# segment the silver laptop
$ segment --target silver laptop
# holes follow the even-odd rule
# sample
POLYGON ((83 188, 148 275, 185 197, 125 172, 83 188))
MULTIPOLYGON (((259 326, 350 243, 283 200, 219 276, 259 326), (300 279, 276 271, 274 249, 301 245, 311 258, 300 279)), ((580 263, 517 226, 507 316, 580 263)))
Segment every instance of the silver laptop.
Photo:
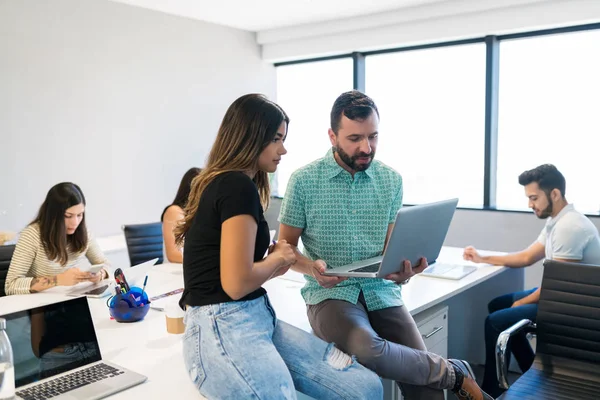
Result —
MULTIPOLYGON (((418 265, 422 256, 426 258, 430 266, 425 271, 435 266, 458 202, 457 198, 437 202, 401 208, 397 214, 395 224, 384 255, 356 262, 343 266, 328 269, 324 274, 334 276, 378 278, 383 278, 391 273, 398 272, 402 267, 403 260, 409 260, 413 266, 418 265)), ((477 267, 470 267, 474 269, 467 273, 474 271, 477 267)))
POLYGON ((100 399, 146 381, 146 377, 104 360, 103 362, 86 296, 15 312, 1 316, 8 322, 6 330, 14 350, 15 360, 16 399, 31 400, 51 399, 64 400, 93 400, 100 399))
MULTIPOLYGON (((80 284, 65 294, 72 296, 85 296, 93 298, 100 298, 114 294, 115 281, 112 276, 95 284, 80 284)), ((156 258, 123 270, 126 279, 130 287, 136 286, 141 287, 145 277, 158 260, 158 258, 156 258)))

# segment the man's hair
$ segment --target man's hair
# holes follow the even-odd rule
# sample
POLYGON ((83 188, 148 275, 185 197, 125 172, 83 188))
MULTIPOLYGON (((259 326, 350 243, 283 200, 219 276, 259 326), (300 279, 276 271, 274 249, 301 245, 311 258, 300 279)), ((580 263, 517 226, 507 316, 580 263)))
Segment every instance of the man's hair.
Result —
POLYGON ((379 119, 379 113, 377 107, 371 98, 358 90, 353 90, 341 94, 335 101, 331 111, 330 118, 331 129, 337 136, 340 126, 341 120, 343 115, 352 120, 362 121, 367 119, 374 111, 379 119))
POLYGON ((543 190, 549 198, 551 190, 558 189, 561 193, 564 198, 565 197, 566 189, 566 182, 564 177, 560 171, 552 164, 544 164, 532 169, 524 172, 519 175, 519 184, 525 186, 531 183, 536 182, 542 191, 543 190))

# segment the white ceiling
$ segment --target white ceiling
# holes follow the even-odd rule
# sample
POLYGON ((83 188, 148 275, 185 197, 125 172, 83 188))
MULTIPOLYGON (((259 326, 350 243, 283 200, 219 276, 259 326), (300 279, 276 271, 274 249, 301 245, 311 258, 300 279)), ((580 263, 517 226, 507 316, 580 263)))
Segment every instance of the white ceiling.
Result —
POLYGON ((448 2, 452 0, 216 0, 109 0, 175 15, 223 25, 250 31, 258 31, 310 23, 329 21, 344 18, 354 17, 434 3, 448 2))

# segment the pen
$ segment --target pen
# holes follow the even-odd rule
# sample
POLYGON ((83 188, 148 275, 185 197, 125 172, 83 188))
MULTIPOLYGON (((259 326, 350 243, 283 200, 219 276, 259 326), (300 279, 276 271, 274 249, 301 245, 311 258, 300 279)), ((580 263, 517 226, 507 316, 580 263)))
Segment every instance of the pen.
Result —
POLYGON ((271 246, 269 246, 267 255, 268 254, 271 254, 274 250, 275 245, 276 247, 276 242, 273 238, 271 246))
POLYGON ((143 297, 144 293, 148 278, 148 276, 146 275, 144 280, 142 292, 141 298, 143 299, 143 297))

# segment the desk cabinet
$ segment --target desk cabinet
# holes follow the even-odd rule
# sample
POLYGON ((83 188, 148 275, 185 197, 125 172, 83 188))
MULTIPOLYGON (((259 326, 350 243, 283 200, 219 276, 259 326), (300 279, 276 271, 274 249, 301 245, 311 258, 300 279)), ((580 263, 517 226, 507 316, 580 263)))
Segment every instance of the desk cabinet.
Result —
POLYGON ((432 309, 424 311, 414 317, 416 323, 428 350, 441 356, 447 359, 448 351, 448 307, 444 306, 440 306, 432 309))

